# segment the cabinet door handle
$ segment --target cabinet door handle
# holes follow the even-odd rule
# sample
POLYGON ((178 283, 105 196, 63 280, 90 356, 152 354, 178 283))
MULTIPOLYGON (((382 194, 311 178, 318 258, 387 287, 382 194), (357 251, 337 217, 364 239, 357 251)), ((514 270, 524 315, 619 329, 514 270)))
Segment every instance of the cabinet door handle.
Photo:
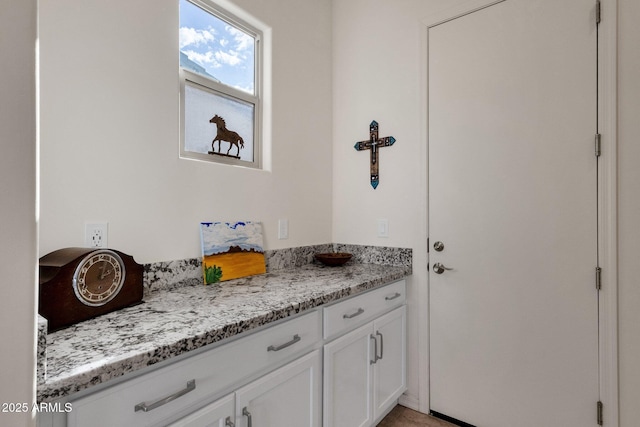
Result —
MULTIPOLYGON (((378 331, 376 331, 376 335, 380 337, 380 356, 378 357, 376 353, 376 361, 379 360, 383 359, 384 346, 383 345, 383 335, 378 331)), ((376 350, 377 352, 377 349, 376 350)))
POLYGON ((195 379, 191 379, 193 380, 188 381, 185 388, 166 397, 158 400, 152 403, 148 403, 144 402, 137 404, 134 408, 135 412, 139 411, 148 412, 166 404, 196 389, 195 379))
POLYGON ((373 340, 374 350, 373 355, 374 359, 372 360, 370 360, 370 365, 376 363, 378 359, 377 354, 377 338, 372 333, 370 336, 370 340, 373 340))
POLYGON ((235 427, 235 424, 231 421, 231 417, 226 417, 225 422, 225 426, 228 427, 235 427))
POLYGON ((358 309, 355 313, 349 314, 344 314, 343 317, 345 319, 350 319, 355 317, 364 313, 364 309, 360 308, 358 308, 358 309))
POLYGON ((269 351, 279 351, 296 343, 300 341, 301 339, 299 335, 295 334, 292 339, 288 342, 285 343, 278 346, 271 345, 266 349, 269 351))
POLYGON ((401 294, 397 292, 394 295, 390 296, 386 296, 385 299, 386 301, 390 301, 395 299, 401 296, 401 294))
POLYGON ((244 407, 242 411, 242 415, 247 417, 248 421, 247 423, 247 427, 252 427, 252 418, 251 414, 247 409, 247 407, 244 407))

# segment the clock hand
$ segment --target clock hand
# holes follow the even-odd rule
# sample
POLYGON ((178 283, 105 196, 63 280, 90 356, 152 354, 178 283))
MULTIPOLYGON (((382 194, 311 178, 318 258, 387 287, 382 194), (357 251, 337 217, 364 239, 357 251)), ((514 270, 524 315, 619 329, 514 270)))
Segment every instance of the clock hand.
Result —
POLYGON ((106 268, 109 264, 108 262, 104 261, 102 266, 99 278, 99 280, 101 280, 103 279, 110 274, 111 274, 112 270, 107 270, 107 268, 106 268))
POLYGON ((104 273, 106 266, 107 263, 104 260, 101 266, 99 278, 101 281, 104 277, 104 273))

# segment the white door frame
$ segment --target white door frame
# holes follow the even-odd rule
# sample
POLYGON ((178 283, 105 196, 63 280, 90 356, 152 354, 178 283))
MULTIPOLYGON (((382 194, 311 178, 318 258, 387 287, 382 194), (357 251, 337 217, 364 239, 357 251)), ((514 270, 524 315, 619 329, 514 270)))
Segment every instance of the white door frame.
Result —
POLYGON ((600 266, 602 270, 602 289, 600 293, 599 331, 600 337, 600 394, 604 407, 604 426, 619 427, 618 364, 618 317, 617 224, 617 82, 617 22, 618 0, 602 0, 601 7, 602 20, 599 26, 598 101, 598 129, 602 137, 602 154, 599 160, 598 229, 599 244, 598 251, 600 266))
MULTIPOLYGON (((604 405, 603 420, 605 426, 619 427, 618 369, 617 240, 617 12, 617 0, 601 0, 601 19, 598 36, 598 130, 601 135, 602 148, 598 171, 599 186, 598 191, 598 249, 599 265, 602 269, 602 287, 599 298, 599 372, 600 398, 604 405)), ((465 0, 438 11, 422 20, 420 47, 421 77, 420 97, 421 155, 420 186, 424 189, 420 206, 420 217, 424 219, 420 226, 421 235, 428 236, 428 88, 427 80, 428 70, 428 28, 449 20, 506 0, 465 0)), ((419 407, 415 408, 428 414, 430 400, 429 377, 429 296, 427 263, 428 255, 427 241, 416 247, 415 268, 416 282, 427 285, 418 287, 419 309, 418 321, 419 381, 419 407)), ((595 20, 595 0, 594 1, 593 18, 595 20)))

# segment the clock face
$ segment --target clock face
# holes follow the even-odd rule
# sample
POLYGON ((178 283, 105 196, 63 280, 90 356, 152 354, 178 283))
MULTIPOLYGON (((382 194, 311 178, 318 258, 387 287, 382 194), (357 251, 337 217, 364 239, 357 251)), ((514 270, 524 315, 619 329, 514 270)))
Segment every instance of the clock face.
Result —
POLYGON ((87 255, 78 265, 75 271, 73 279, 73 289, 76 296, 83 304, 90 306, 100 306, 105 304, 114 298, 121 290, 124 282, 125 274, 125 269, 123 261, 117 253, 109 250, 97 250, 87 255))

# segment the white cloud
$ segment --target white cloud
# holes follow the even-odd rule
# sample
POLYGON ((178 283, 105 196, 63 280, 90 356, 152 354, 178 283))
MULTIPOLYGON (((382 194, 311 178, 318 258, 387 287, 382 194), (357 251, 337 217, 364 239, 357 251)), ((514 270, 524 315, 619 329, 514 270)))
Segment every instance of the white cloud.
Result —
POLYGON ((241 62, 242 59, 239 57, 237 52, 229 50, 228 52, 220 51, 215 52, 215 59, 220 63, 229 65, 234 66, 241 62))
POLYGON ((222 66, 214 57, 218 55, 213 53, 215 52, 209 51, 202 53, 191 50, 183 51, 183 53, 186 54, 189 59, 204 66, 208 64, 216 68, 222 66))
POLYGON ((193 45, 196 46, 209 43, 215 41, 215 31, 211 28, 208 30, 200 30, 188 27, 181 27, 179 30, 179 41, 180 49, 184 48, 184 47, 193 45))
POLYGON ((248 49, 253 46, 254 42, 253 38, 240 30, 234 27, 230 26, 226 26, 225 29, 233 38, 236 44, 235 48, 239 51, 243 51, 248 49))
POLYGON ((223 38, 223 39, 220 40, 219 43, 222 47, 226 47, 227 46, 229 42, 228 40, 223 38))
POLYGON ((260 222, 229 223, 216 222, 212 223, 201 223, 201 233, 203 252, 207 255, 229 251, 230 246, 238 246, 244 250, 248 250, 253 249, 262 253, 263 249, 262 226, 260 222))

